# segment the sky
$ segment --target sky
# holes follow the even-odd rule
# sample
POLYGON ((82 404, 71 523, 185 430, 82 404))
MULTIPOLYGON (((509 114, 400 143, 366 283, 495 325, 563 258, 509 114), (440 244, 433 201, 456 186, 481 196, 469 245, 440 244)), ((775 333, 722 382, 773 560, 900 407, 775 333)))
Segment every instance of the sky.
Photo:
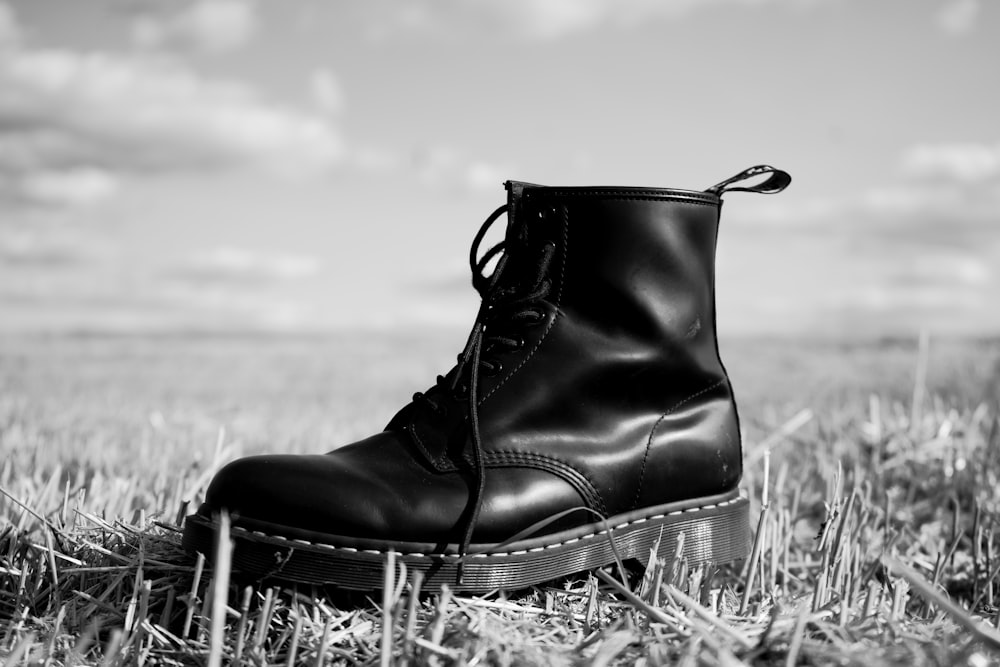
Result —
POLYGON ((505 200, 505 179, 556 185, 620 185, 703 189, 749 166, 764 163, 790 171, 794 183, 781 195, 727 194, 720 232, 717 273, 719 327, 725 335, 910 336, 919 333, 1000 334, 1000 2, 985 0, 0 0, 0 333, 211 331, 313 332, 471 326, 479 299, 469 284, 468 247, 481 221, 505 200))

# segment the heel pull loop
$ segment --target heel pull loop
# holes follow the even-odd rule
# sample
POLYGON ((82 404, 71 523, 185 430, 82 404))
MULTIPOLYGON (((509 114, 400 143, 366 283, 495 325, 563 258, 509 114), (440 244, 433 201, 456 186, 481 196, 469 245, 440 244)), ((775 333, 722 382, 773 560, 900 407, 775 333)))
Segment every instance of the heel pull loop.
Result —
POLYGON ((785 171, 766 165, 758 165, 749 168, 738 174, 707 189, 707 193, 721 196, 724 192, 739 191, 772 194, 780 192, 786 188, 791 182, 791 176, 785 171), (756 184, 741 186, 734 185, 760 175, 770 174, 768 178, 756 184))

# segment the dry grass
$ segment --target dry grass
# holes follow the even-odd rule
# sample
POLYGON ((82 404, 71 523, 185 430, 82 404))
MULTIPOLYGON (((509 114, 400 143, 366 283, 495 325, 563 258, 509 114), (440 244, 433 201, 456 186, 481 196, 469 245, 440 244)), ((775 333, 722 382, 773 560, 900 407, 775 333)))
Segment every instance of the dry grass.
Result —
MULTIPOLYGON (((622 575, 616 568, 516 593, 461 597, 446 590, 428 591, 395 565, 388 569, 385 591, 350 597, 312 589, 244 587, 179 551, 179 520, 220 464, 241 453, 266 449, 300 450, 377 428, 420 382, 424 369, 401 359, 377 372, 393 393, 364 384, 341 408, 330 407, 387 349, 371 343, 345 367, 337 348, 314 342, 15 341, 0 357, 0 650, 5 664, 530 664, 767 665, 830 664, 985 665, 1000 662, 1000 423, 997 412, 1000 348, 995 342, 934 344, 920 352, 911 342, 857 346, 740 344, 727 358, 742 394, 747 435, 747 487, 757 521, 753 554, 746 562, 709 571, 660 553, 646 573, 622 575)), ((447 357, 446 345, 428 347, 430 364, 447 357)))

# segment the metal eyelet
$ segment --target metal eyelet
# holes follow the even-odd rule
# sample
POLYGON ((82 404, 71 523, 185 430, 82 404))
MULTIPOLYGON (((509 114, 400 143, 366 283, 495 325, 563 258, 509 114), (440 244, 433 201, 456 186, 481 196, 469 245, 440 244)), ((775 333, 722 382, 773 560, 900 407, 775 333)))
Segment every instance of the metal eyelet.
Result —
POLYGON ((526 312, 530 312, 535 316, 527 321, 528 326, 534 326, 539 324, 545 321, 546 315, 543 311, 537 310, 530 310, 526 312))
POLYGON ((503 372, 503 363, 498 360, 491 360, 485 364, 484 373, 488 376, 492 377, 498 375, 503 372))

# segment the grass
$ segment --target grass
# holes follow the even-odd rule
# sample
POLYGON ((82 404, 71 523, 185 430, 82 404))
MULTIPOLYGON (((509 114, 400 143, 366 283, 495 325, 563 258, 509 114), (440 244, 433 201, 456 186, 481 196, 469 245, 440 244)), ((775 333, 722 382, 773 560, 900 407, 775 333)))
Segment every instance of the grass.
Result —
POLYGON ((851 344, 730 341, 723 348, 741 400, 747 465, 744 481, 756 526, 751 558, 716 569, 691 567, 670 553, 656 553, 645 573, 611 568, 523 591, 472 596, 427 589, 397 566, 387 567, 384 591, 349 596, 316 589, 246 587, 179 550, 179 518, 197 503, 214 470, 234 456, 261 451, 316 451, 381 428, 394 410, 449 362, 462 335, 332 337, 327 339, 183 338, 101 338, 5 339, 0 346, 0 655, 4 664, 427 664, 866 665, 984 665, 1000 663, 1000 343, 993 341, 891 341, 851 344))

